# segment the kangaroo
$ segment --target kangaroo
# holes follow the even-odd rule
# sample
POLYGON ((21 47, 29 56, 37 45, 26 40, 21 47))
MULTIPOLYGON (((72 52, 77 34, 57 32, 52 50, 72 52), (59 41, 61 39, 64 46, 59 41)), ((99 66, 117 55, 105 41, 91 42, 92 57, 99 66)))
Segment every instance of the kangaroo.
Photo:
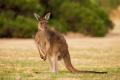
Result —
POLYGON ((38 14, 34 13, 35 18, 38 20, 38 30, 35 36, 35 42, 37 46, 41 59, 45 60, 44 61, 48 58, 48 60, 50 64, 50 70, 53 72, 58 72, 58 68, 57 63, 58 61, 63 59, 64 63, 65 63, 65 67, 71 72, 89 73, 101 74, 108 73, 106 72, 87 71, 80 71, 74 68, 71 62, 70 53, 69 55, 68 47, 67 43, 63 35, 62 35, 58 32, 54 30, 49 29, 48 26, 48 21, 50 18, 51 13, 49 12, 40 17, 38 14))
POLYGON ((74 68, 71 62, 71 60, 70 55, 68 50, 68 46, 64 37, 64 36, 54 30, 49 29, 48 26, 48 21, 50 17, 51 13, 49 12, 44 15, 40 17, 38 14, 34 13, 34 15, 38 21, 38 30, 35 36, 35 42, 37 46, 41 59, 46 60, 48 57, 48 60, 50 64, 50 68, 52 72, 58 72, 58 68, 57 64, 58 60, 62 60, 62 58, 64 62, 67 69, 71 72, 78 72, 78 70, 74 68))

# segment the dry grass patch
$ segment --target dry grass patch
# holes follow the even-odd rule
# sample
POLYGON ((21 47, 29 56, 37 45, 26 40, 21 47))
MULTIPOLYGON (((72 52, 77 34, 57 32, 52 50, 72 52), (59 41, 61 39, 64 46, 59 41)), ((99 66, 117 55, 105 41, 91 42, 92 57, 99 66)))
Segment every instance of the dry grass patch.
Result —
POLYGON ((78 39, 80 38, 74 39, 67 39, 68 45, 69 43, 69 48, 72 60, 73 65, 78 69, 82 70, 101 71, 106 71, 109 73, 105 74, 101 74, 85 73, 75 74, 68 72, 64 66, 63 60, 59 65, 60 71, 60 72, 56 74, 49 72, 49 65, 47 61, 45 62, 40 59, 39 54, 37 50, 33 40, 29 39, 24 40, 12 39, 8 40, 6 39, 0 40, 0 80, 17 80, 15 79, 22 80, 119 80, 120 78, 120 47, 119 42, 120 44, 120 38, 118 37, 111 38, 109 37, 107 38, 84 38, 78 39))

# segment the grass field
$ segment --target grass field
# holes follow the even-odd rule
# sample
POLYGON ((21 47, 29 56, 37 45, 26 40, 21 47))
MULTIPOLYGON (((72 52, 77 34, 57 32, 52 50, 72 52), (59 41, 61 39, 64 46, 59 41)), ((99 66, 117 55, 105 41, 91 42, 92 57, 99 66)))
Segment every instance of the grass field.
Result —
POLYGON ((50 72, 49 69, 49 65, 47 61, 45 61, 45 62, 40 59, 39 54, 34 43, 34 40, 30 39, 0 39, 0 80, 120 80, 120 28, 118 27, 117 27, 110 36, 102 38, 90 38, 86 37, 78 38, 66 38, 69 46, 69 50, 71 55, 73 65, 78 69, 80 70, 91 71, 96 71, 100 72, 105 71, 107 72, 107 74, 103 74, 87 73, 72 73, 68 72, 64 66, 64 65, 63 61, 59 62, 59 70, 60 72, 56 74, 50 72))
POLYGON ((120 37, 118 36, 112 36, 114 37, 96 38, 82 38, 68 39, 67 37, 67 41, 69 45, 69 49, 71 56, 73 65, 78 69, 81 70, 101 71, 105 71, 109 72, 106 74, 102 74, 84 73, 72 73, 68 72, 64 66, 64 65, 63 61, 59 62, 59 68, 60 72, 56 74, 50 72, 49 69, 49 65, 47 61, 45 62, 40 59, 39 54, 37 50, 33 40, 31 39, 25 39, 27 40, 21 39, 1 39, 0 42, 0 80, 120 80, 120 37))

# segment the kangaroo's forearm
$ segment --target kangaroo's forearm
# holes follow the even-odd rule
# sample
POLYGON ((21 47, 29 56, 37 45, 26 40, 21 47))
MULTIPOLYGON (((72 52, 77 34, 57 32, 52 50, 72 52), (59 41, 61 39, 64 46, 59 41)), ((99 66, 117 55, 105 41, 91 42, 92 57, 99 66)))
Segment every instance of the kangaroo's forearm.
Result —
POLYGON ((46 49, 44 49, 40 47, 39 46, 40 53, 40 55, 41 53, 43 58, 41 58, 45 61, 47 56, 47 52, 44 50, 46 49))
POLYGON ((46 53, 46 51, 44 51, 44 49, 40 47, 39 48, 40 52, 44 57, 46 53))

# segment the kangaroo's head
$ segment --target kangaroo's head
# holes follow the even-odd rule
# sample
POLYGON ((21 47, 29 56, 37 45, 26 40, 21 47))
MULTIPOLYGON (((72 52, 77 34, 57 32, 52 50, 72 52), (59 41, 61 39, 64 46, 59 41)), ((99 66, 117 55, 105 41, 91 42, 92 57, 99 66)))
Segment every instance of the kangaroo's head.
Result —
POLYGON ((34 13, 35 18, 38 20, 38 30, 45 31, 47 30, 48 25, 48 21, 50 17, 51 13, 49 12, 40 17, 38 14, 34 13))

